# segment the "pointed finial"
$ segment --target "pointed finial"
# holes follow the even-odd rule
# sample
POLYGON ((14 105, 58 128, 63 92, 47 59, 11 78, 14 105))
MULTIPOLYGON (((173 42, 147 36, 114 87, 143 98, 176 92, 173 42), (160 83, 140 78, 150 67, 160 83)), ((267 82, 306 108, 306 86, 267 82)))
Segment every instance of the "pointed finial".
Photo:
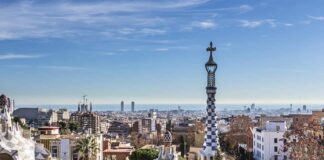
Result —
POLYGON ((206 49, 208 53, 209 51, 211 55, 212 53, 212 52, 216 51, 216 47, 213 47, 213 43, 211 42, 210 41, 210 46, 206 49))

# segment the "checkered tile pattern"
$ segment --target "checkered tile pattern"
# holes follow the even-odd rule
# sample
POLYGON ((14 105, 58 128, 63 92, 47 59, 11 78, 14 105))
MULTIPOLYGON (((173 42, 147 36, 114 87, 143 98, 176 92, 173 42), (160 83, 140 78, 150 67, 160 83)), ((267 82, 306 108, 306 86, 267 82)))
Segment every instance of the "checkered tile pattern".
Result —
POLYGON ((215 84, 215 73, 217 68, 217 64, 215 63, 213 59, 212 52, 216 52, 216 47, 215 46, 214 48, 212 42, 210 42, 210 47, 207 48, 207 51, 210 52, 209 60, 208 61, 205 65, 206 70, 208 75, 207 79, 207 83, 206 92, 208 97, 207 102, 207 114, 206 121, 205 134, 203 147, 201 151, 200 150, 201 155, 204 160, 210 160, 215 158, 213 158, 217 153, 218 139, 217 122, 217 118, 215 110, 216 109, 215 102, 216 87, 215 84))
POLYGON ((215 103, 215 97, 214 99, 215 94, 214 94, 215 92, 216 88, 214 89, 208 89, 209 91, 211 90, 215 90, 210 92, 214 92, 214 93, 208 93, 208 91, 207 90, 208 95, 207 106, 207 115, 205 133, 204 142, 203 146, 203 150, 216 151, 218 142, 217 131, 216 115, 215 108, 216 110, 215 103))

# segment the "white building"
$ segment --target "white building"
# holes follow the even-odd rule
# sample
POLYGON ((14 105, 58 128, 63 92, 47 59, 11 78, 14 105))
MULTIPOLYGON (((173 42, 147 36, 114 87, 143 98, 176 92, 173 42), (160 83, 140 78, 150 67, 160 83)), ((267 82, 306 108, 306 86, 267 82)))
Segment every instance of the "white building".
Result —
POLYGON ((156 132, 156 126, 157 114, 156 110, 151 109, 148 115, 150 122, 150 132, 156 132))
POLYGON ((262 128, 258 127, 254 127, 252 132, 253 134, 253 157, 257 160, 281 160, 286 159, 286 157, 283 152, 283 136, 284 134, 287 130, 286 122, 284 121, 267 121, 265 127, 262 128))

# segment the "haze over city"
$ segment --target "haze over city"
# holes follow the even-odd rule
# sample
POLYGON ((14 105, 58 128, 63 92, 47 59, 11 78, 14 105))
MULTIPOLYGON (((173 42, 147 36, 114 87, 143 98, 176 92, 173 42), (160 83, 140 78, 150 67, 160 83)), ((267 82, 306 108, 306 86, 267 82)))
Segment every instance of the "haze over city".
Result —
POLYGON ((209 41, 213 41, 217 48, 215 58, 219 66, 216 74, 217 92, 217 103, 239 104, 244 103, 301 103, 311 104, 324 102, 323 46, 324 40, 324 9, 324 1, 314 0, 309 3, 300 0, 294 1, 267 0, 263 1, 251 0, 243 1, 205 0, 123 1, 0 1, 0 70, 1 74, 0 91, 15 98, 17 104, 77 104, 83 94, 89 95, 95 104, 120 103, 121 100, 134 101, 140 104, 159 103, 204 104, 206 97, 204 89, 207 80, 204 65, 209 55, 204 51, 209 41))

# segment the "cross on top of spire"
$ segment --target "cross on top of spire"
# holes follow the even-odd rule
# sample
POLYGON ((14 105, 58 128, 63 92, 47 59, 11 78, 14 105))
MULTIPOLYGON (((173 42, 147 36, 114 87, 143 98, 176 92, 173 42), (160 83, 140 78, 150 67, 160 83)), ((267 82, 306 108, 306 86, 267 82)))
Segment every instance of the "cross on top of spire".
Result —
POLYGON ((210 52, 211 55, 213 51, 214 53, 216 51, 216 47, 213 47, 213 43, 211 42, 210 42, 210 46, 206 49, 209 53, 210 52))

